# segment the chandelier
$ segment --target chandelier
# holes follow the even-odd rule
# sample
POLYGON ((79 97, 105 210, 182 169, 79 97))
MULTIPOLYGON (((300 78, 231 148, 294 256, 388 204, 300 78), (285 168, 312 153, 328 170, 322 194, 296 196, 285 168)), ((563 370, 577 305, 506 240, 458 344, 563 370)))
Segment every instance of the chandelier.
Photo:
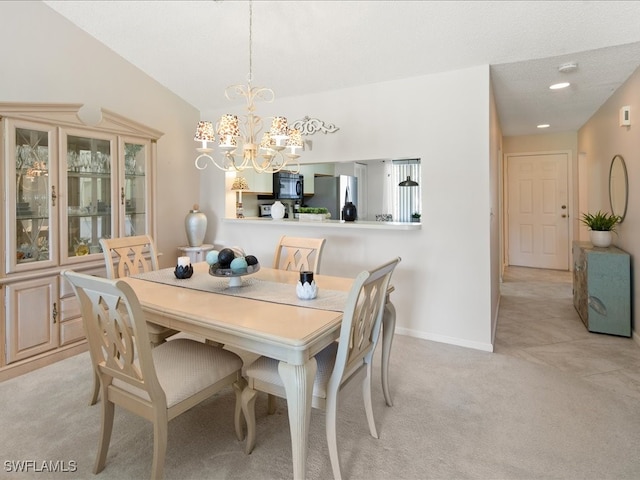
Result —
POLYGON ((300 130, 289 127, 286 117, 274 116, 269 130, 264 131, 259 142, 257 140, 263 129, 263 119, 255 114, 255 99, 272 103, 276 95, 271 89, 260 87, 252 87, 252 2, 249 0, 249 71, 247 85, 231 85, 225 91, 225 96, 228 100, 245 99, 247 114, 239 117, 232 114, 224 114, 215 125, 209 121, 199 121, 194 140, 201 142, 201 147, 195 149, 199 154, 195 161, 195 167, 201 170, 207 167, 207 158, 218 168, 226 172, 239 172, 250 168, 259 173, 274 173, 286 168, 294 173, 298 173, 300 168, 298 160, 303 144, 300 130), (218 148, 220 152, 220 158, 215 158, 213 145, 216 133, 218 137, 218 148), (202 165, 199 163, 202 158, 206 162, 202 165))

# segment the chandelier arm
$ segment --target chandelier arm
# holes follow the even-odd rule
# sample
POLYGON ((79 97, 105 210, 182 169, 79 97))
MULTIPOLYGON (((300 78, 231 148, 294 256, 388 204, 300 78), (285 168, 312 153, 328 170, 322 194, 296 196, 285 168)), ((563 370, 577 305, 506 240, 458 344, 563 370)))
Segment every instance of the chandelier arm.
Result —
POLYGON ((247 166, 247 162, 243 161, 240 165, 236 165, 235 158, 233 155, 229 154, 225 155, 226 160, 227 160, 224 164, 220 164, 218 160, 207 153, 202 153, 196 158, 195 163, 195 167, 200 170, 204 170, 208 165, 206 161, 202 167, 199 162, 201 158, 210 160, 213 165, 219 169, 225 172, 236 172, 243 171, 247 166))

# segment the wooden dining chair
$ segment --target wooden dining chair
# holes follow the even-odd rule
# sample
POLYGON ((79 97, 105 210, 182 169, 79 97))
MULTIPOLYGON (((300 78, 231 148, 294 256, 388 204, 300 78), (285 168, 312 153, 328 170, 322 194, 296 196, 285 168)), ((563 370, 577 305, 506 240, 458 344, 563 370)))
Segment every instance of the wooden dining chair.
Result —
MULTIPOLYGON (((106 272, 107 278, 114 279, 158 269, 158 262, 155 244, 149 235, 145 235, 99 240, 105 259, 106 272)), ((162 343, 169 337, 179 332, 178 331, 148 322, 147 328, 149 340, 152 346, 156 346, 162 343)), ((96 373, 94 379, 93 390, 90 401, 90 406, 97 403, 100 387, 96 373)))
MULTIPOLYGON (((114 279, 143 273, 159 269, 159 265, 155 243, 148 235, 133 236, 108 239, 103 238, 99 240, 105 259, 107 278, 114 279)), ((149 323, 148 328, 150 342, 154 347, 164 342, 168 337, 177 333, 177 331, 151 323, 149 323)))
POLYGON ((323 249, 326 239, 320 238, 294 237, 283 235, 280 239, 276 247, 274 257, 273 268, 283 270, 306 271, 312 271, 315 273, 320 273, 320 263, 323 249))
MULTIPOLYGON (((380 335, 382 319, 389 282, 392 274, 401 258, 397 258, 372 270, 361 272, 356 278, 348 294, 344 311, 339 340, 331 344, 316 355, 317 371, 314 381, 312 396, 312 407, 326 410, 326 434, 333 474, 336 479, 341 479, 341 472, 336 432, 336 424, 338 396, 346 385, 360 377, 361 381, 365 410, 371 435, 378 439, 373 413, 371 394, 371 369, 374 352, 380 335)), ((246 368, 246 376, 248 384, 242 394, 242 407, 247 425, 247 436, 245 452, 249 454, 254 449, 256 438, 255 401, 258 390, 286 399, 286 392, 278 371, 279 362, 274 359, 262 356, 246 368)))
POLYGON ((234 353, 187 338, 175 339, 152 348, 148 340, 148 327, 138 299, 132 288, 124 280, 110 280, 66 270, 61 273, 72 286, 79 300, 88 340, 91 358, 103 392, 101 432, 94 473, 99 473, 105 467, 114 418, 114 406, 119 406, 152 422, 154 434, 153 460, 150 478, 162 478, 167 447, 168 421, 181 414, 229 386, 233 386, 236 396, 236 403, 234 419, 237 440, 243 439, 240 394, 244 384, 241 374, 242 360, 234 353))
MULTIPOLYGON (((315 273, 319 273, 322 254, 326 239, 322 238, 296 237, 282 235, 275 249, 273 268, 281 270, 300 271, 311 271, 315 273)), ((276 407, 276 398, 272 395, 268 395, 268 413, 271 414, 275 413, 276 407)))

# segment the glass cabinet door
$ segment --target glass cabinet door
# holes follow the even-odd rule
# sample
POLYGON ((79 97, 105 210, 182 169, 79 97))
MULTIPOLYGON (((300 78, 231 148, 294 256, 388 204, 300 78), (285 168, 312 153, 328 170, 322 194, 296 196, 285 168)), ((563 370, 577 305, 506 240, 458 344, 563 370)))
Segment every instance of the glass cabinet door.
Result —
POLYGON ((14 158, 8 162, 8 180, 13 177, 16 181, 8 182, 8 209, 9 233, 9 246, 7 253, 7 266, 10 271, 37 268, 55 263, 55 244, 54 228, 57 193, 55 187, 55 146, 55 129, 24 122, 8 122, 8 147, 14 158))
POLYGON ((121 199, 121 210, 123 207, 123 222, 121 226, 123 236, 135 236, 149 233, 147 206, 148 184, 149 179, 147 174, 150 155, 150 143, 142 140, 128 139, 122 139, 124 163, 120 195, 121 199))
POLYGON ((62 234, 62 259, 72 260, 90 254, 102 254, 99 242, 100 238, 111 238, 114 232, 113 197, 112 160, 114 141, 112 137, 99 138, 82 134, 77 135, 69 133, 63 137, 63 151, 65 156, 66 210, 61 212, 65 229, 62 234))

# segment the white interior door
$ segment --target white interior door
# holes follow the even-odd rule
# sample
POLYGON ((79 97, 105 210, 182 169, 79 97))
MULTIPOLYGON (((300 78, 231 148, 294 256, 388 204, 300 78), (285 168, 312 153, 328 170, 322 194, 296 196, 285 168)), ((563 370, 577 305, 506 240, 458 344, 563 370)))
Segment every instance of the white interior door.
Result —
POLYGON ((511 155, 507 156, 508 222, 508 261, 510 265, 566 270, 569 266, 569 254, 568 153, 554 153, 553 154, 511 155))

